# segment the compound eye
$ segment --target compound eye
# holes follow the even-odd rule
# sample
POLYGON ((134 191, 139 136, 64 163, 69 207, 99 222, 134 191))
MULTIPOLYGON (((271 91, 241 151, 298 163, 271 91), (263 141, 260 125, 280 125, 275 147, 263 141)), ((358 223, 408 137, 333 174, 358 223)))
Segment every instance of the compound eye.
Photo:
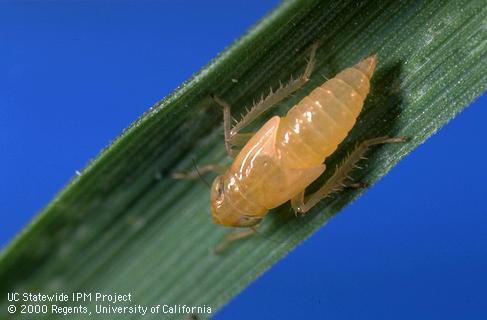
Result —
POLYGON ((219 198, 223 197, 224 190, 224 186, 223 177, 219 177, 219 180, 217 184, 217 191, 216 189, 218 197, 219 198))

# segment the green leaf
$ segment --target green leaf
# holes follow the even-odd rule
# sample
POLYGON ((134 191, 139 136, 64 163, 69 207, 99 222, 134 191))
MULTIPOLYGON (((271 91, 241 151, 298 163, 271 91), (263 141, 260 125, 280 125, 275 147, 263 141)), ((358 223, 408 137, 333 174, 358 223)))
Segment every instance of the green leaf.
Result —
MULTIPOLYGON (((235 244, 221 255, 212 252, 228 229, 214 225, 209 216, 209 192, 200 181, 175 181, 169 177, 172 172, 192 168, 192 158, 199 164, 225 161, 221 111, 209 98, 209 93, 216 93, 232 104, 237 115, 271 88, 303 71, 307 46, 320 39, 316 70, 307 86, 279 107, 280 114, 324 80, 372 53, 378 54, 379 64, 372 82, 372 90, 357 124, 341 147, 326 163, 330 169, 361 140, 384 135, 410 137, 410 142, 400 145, 388 145, 374 149, 362 170, 354 172, 354 178, 372 184, 381 177, 404 156, 420 144, 484 91, 487 83, 485 21, 487 10, 485 1, 286 1, 243 37, 170 96, 159 102, 132 125, 108 148, 61 192, 0 255, 0 295, 5 297, 8 292, 104 292, 133 293, 133 303, 148 306, 161 304, 210 305, 213 313, 347 204, 359 195, 359 191, 346 190, 321 203, 304 218, 296 219, 286 205, 271 212, 257 235, 235 244)), ((0 316, 6 319, 8 302, 4 299, 0 306, 0 316)), ((103 319, 120 318, 112 313, 103 319)), ((182 318, 177 313, 164 318, 182 318)), ((83 304, 93 309, 95 302, 83 304)), ((145 317, 159 319, 161 314, 145 317)), ((79 314, 69 318, 87 318, 79 314)))

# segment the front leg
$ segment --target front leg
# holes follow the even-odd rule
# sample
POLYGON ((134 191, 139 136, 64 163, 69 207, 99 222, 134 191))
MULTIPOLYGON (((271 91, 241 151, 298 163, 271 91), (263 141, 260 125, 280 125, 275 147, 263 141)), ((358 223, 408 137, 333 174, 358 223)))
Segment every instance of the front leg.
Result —
POLYGON ((239 230, 230 232, 226 234, 224 238, 214 249, 214 253, 219 254, 225 251, 231 244, 235 242, 249 237, 257 233, 257 231, 256 227, 250 227, 252 228, 247 228, 243 230, 239 230))
POLYGON ((305 214, 318 203, 322 200, 346 187, 363 187, 363 184, 350 182, 349 176, 350 172, 354 169, 365 153, 371 146, 387 143, 401 143, 406 141, 406 138, 402 137, 388 138, 390 137, 379 137, 362 142, 356 149, 352 151, 346 159, 339 165, 334 173, 319 190, 312 194, 306 199, 304 196, 304 190, 292 199, 291 200, 291 204, 296 214, 305 214))

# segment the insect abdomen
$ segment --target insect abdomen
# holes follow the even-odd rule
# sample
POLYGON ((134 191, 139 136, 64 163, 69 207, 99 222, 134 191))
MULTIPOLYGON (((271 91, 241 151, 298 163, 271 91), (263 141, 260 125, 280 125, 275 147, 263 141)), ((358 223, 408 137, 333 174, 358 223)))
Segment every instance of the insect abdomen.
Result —
POLYGON ((287 114, 281 121, 276 141, 276 145, 283 165, 290 168, 301 168, 315 166, 322 164, 326 158, 335 151, 340 142, 344 140, 348 133, 354 125, 369 91, 370 81, 376 62, 375 56, 371 56, 353 67, 345 69, 334 77, 315 89, 295 106, 289 110, 287 114))

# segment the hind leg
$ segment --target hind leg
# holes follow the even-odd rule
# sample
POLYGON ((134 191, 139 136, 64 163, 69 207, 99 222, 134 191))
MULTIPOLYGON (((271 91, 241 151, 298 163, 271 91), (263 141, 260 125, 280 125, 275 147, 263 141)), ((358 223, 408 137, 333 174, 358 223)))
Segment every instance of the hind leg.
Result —
POLYGON ((225 145, 229 156, 233 157, 234 153, 232 149, 232 146, 241 134, 240 131, 251 123, 266 111, 280 102, 308 82, 314 67, 316 53, 318 46, 318 42, 315 42, 310 49, 310 55, 304 73, 297 79, 292 79, 287 85, 283 86, 282 85, 275 91, 271 91, 269 95, 262 99, 256 104, 232 127, 231 109, 230 105, 217 96, 212 94, 211 96, 217 104, 222 107, 224 116, 224 125, 225 145))
POLYGON ((379 137, 362 142, 356 149, 351 152, 348 156, 337 168, 335 172, 325 183, 320 189, 305 199, 304 190, 290 201, 295 212, 301 214, 305 214, 318 203, 322 200, 339 191, 346 187, 362 187, 363 184, 351 182, 349 175, 352 170, 357 167, 357 163, 362 159, 366 151, 371 147, 375 145, 389 143, 401 143, 406 141, 406 138, 402 137, 388 138, 390 137, 379 137))
POLYGON ((257 233, 257 229, 254 227, 250 228, 249 228, 242 230, 234 231, 227 233, 222 241, 215 247, 214 252, 214 253, 219 254, 226 250, 231 244, 235 242, 249 237, 257 233))

